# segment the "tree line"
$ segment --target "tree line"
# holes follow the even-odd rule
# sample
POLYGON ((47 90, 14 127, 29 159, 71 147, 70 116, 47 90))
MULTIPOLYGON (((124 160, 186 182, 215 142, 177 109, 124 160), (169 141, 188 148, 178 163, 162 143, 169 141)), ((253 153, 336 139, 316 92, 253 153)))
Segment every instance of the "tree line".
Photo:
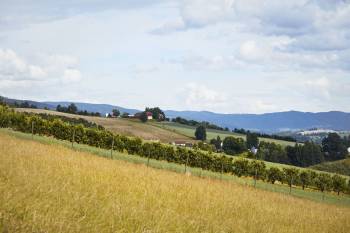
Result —
POLYGON ((235 128, 231 131, 233 132, 246 135, 253 133, 255 134, 259 137, 269 138, 274 139, 288 141, 292 142, 296 142, 297 140, 294 138, 290 136, 283 136, 275 134, 269 134, 257 132, 251 132, 250 130, 246 130, 242 128, 241 129, 235 128))
POLYGON ((56 110, 56 111, 61 112, 73 114, 88 116, 96 116, 100 117, 102 115, 98 112, 89 112, 85 110, 79 110, 75 104, 73 103, 69 104, 71 105, 65 106, 57 105, 56 110))
POLYGON ((229 131, 229 129, 227 127, 225 128, 219 126, 208 122, 206 121, 199 122, 199 121, 192 120, 188 120, 184 118, 178 117, 171 119, 172 122, 181 124, 191 126, 202 126, 206 128, 211 129, 225 131, 229 131))
MULTIPOLYGON (((307 167, 327 161, 332 161, 344 159, 347 157, 348 153, 347 149, 350 145, 350 137, 341 137, 335 133, 331 133, 323 139, 321 146, 315 143, 307 141, 301 145, 297 143, 293 146, 283 146, 273 142, 259 141, 259 134, 256 133, 246 132, 246 139, 231 136, 225 137, 223 141, 219 136, 210 140, 210 147, 206 146, 202 146, 202 149, 210 151, 223 152, 229 155, 237 155, 246 152, 247 158, 254 158, 255 156, 260 159, 271 162, 279 163, 303 167, 307 167), (257 154, 255 155, 252 153, 252 149, 257 149, 257 154)), ((196 128, 195 134, 196 140, 206 141, 206 129, 202 124, 196 128)))
POLYGON ((308 187, 315 188, 323 192, 332 190, 338 193, 343 192, 350 191, 350 183, 346 184, 346 179, 338 175, 330 175, 326 173, 317 173, 313 171, 303 170, 292 168, 283 168, 282 170, 277 167, 266 168, 264 161, 250 160, 242 158, 234 160, 233 157, 211 153, 197 149, 191 149, 162 144, 158 142, 147 142, 137 138, 114 134, 104 129, 98 128, 86 127, 81 124, 76 125, 69 122, 63 121, 66 119, 50 118, 44 119, 40 116, 35 114, 22 113, 16 112, 6 106, 0 106, 0 127, 5 128, 10 128, 22 132, 54 137, 61 140, 65 140, 97 147, 114 150, 130 154, 135 155, 182 164, 186 166, 196 167, 215 172, 231 173, 237 176, 247 176, 274 184, 276 181, 287 184, 291 187, 297 185, 303 188, 308 187))

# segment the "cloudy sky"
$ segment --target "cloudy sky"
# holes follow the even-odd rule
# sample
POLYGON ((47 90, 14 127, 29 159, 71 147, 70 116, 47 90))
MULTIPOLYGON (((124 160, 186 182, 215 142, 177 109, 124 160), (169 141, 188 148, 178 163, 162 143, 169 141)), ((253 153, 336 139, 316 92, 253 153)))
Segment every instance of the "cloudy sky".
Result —
POLYGON ((14 98, 40 100, 63 100, 111 104, 141 109, 147 106, 159 106, 164 109, 189 110, 207 110, 225 113, 258 113, 291 110, 312 111, 340 110, 350 112, 350 2, 346 0, 295 0, 291 1, 271 0, 132 0, 125 1, 113 0, 103 1, 91 0, 49 1, 40 0, 34 1, 0 0, 0 95, 14 98))

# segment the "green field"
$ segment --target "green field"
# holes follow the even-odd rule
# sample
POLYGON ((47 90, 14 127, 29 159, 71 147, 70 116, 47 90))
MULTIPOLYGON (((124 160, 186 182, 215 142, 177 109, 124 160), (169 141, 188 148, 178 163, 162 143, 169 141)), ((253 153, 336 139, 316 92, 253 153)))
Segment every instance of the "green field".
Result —
MULTIPOLYGON (((173 131, 173 132, 181 134, 189 137, 194 138, 194 135, 196 127, 192 126, 189 126, 177 123, 169 122, 164 122, 160 123, 153 123, 154 125, 158 125, 159 127, 173 131)), ((232 132, 216 130, 211 129, 207 129, 207 139, 208 141, 218 136, 222 139, 223 139, 228 136, 231 136, 244 139, 244 141, 246 137, 245 135, 232 132)), ((286 141, 267 138, 259 138, 260 141, 269 142, 273 142, 277 144, 280 144, 284 146, 289 146, 287 145, 294 146, 296 142, 290 142, 286 141)))
MULTIPOLYGON (((89 153, 111 159, 120 160, 137 164, 148 164, 150 167, 172 171, 178 173, 184 173, 185 169, 184 165, 177 164, 164 161, 150 159, 149 161, 143 157, 113 151, 111 158, 111 151, 85 145, 78 144, 74 144, 74 150, 89 153)), ((333 193, 329 193, 325 194, 325 198, 323 201, 323 196, 321 192, 311 189, 303 190, 299 187, 293 187, 291 195, 293 196, 312 200, 314 201, 340 205, 350 206, 350 196, 346 195, 337 196, 333 193)), ((194 176, 205 177, 213 179, 219 179, 252 187, 254 184, 254 180, 248 177, 240 178, 230 174, 222 174, 200 169, 198 168, 187 167, 187 172, 194 176)), ((33 140, 47 145, 57 145, 72 149, 71 148, 71 143, 67 141, 58 140, 51 137, 47 137, 34 135, 33 139, 31 135, 6 129, 0 129, 0 135, 9 135, 19 139, 32 141, 33 140)), ((289 192, 289 188, 287 185, 275 184, 273 185, 269 183, 258 180, 256 187, 259 189, 281 193, 290 195, 289 192)), ((292 166, 267 162, 265 162, 267 167, 275 166, 280 168, 287 167, 292 167, 292 166)))
POLYGON ((332 162, 327 162, 315 165, 310 167, 310 168, 322 171, 324 171, 341 174, 345 175, 350 176, 350 158, 348 158, 346 159, 340 160, 332 162))

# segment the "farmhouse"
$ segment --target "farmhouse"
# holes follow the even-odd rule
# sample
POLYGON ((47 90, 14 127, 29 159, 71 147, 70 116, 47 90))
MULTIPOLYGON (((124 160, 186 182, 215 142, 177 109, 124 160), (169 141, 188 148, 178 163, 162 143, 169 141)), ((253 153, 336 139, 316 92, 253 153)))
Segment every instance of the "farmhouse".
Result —
MULTIPOLYGON (((144 112, 138 112, 133 115, 129 115, 129 118, 140 119, 143 113, 144 112)), ((152 114, 151 112, 146 112, 147 118, 148 120, 152 120, 153 119, 152 114)))
POLYGON ((148 120, 152 120, 153 118, 152 114, 153 115, 151 112, 146 112, 147 118, 148 120))
POLYGON ((190 149, 193 145, 191 142, 181 141, 173 141, 171 144, 175 146, 188 147, 190 147, 190 149))

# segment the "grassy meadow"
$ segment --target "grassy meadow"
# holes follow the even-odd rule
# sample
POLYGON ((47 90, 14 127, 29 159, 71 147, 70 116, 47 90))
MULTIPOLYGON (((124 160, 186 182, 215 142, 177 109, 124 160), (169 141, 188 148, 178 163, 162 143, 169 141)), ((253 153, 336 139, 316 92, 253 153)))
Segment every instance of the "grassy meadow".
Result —
POLYGON ((346 158, 346 159, 330 162, 326 162, 312 166, 310 168, 318 170, 323 171, 331 172, 345 175, 350 176, 350 158, 346 158))
MULTIPOLYGON (((196 127, 184 125, 177 123, 169 122, 165 122, 163 123, 155 123, 155 125, 157 125, 161 127, 162 128, 170 130, 174 132, 174 133, 178 133, 188 137, 194 137, 194 135, 196 127)), ((232 132, 216 130, 212 129, 207 129, 207 140, 209 141, 214 138, 218 137, 219 135, 222 140, 226 137, 231 136, 238 138, 246 139, 245 135, 232 132)), ((273 142, 277 144, 280 144, 284 146, 288 146, 289 145, 294 146, 296 142, 290 142, 282 140, 273 139, 267 138, 261 138, 260 136, 259 140, 261 141, 268 142, 273 142)))
MULTIPOLYGON (((57 140, 36 136, 31 140, 29 135, 0 130, 0 232, 347 232, 350 227, 350 205, 345 205, 346 201, 340 205, 327 204, 251 187, 237 178, 237 182, 228 182, 206 176, 202 177, 147 167, 140 159, 139 164, 96 156, 91 153, 81 151, 83 147, 78 147, 74 150, 66 147, 65 142, 58 143, 57 140)), ((108 151, 99 151, 100 155, 108 157, 108 151)), ((124 154, 114 153, 117 159, 124 154)), ((328 193, 326 200, 331 196, 342 198, 328 193)), ((150 165, 155 166, 155 161, 151 161, 150 165)), ((95 153, 99 153, 97 147, 95 153)))

